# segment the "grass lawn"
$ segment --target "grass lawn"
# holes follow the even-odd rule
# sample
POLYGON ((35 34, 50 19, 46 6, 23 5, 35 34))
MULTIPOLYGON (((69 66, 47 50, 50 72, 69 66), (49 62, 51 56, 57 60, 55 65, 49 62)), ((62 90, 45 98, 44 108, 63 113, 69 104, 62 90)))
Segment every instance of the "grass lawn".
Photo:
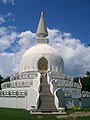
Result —
POLYGON ((33 115, 29 114, 29 111, 17 109, 12 109, 0 108, 0 120, 90 120, 90 116, 85 117, 81 117, 73 118, 72 117, 64 118, 60 119, 62 118, 57 118, 58 115, 33 115))

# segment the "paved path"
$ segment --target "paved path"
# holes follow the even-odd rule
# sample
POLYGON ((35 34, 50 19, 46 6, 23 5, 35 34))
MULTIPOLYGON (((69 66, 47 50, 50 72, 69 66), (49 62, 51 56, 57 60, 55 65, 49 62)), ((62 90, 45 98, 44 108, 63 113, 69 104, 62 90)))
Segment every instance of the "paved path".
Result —
POLYGON ((90 116, 90 112, 77 112, 70 114, 71 117, 75 117, 82 116, 90 116))
POLYGON ((72 113, 68 115, 61 115, 55 116, 58 118, 62 118, 73 117, 74 118, 84 116, 90 116, 90 112, 74 112, 76 113, 72 113))

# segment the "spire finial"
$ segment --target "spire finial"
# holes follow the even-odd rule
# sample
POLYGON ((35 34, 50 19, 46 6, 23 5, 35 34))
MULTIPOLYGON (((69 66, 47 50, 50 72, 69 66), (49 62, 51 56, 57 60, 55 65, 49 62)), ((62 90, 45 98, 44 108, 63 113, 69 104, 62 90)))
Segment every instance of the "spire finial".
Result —
POLYGON ((44 15, 44 12, 42 10, 41 14, 44 15))
POLYGON ((44 12, 41 12, 41 15, 39 23, 37 30, 36 36, 42 38, 40 37, 44 38, 48 36, 47 28, 46 25, 44 16, 44 12))

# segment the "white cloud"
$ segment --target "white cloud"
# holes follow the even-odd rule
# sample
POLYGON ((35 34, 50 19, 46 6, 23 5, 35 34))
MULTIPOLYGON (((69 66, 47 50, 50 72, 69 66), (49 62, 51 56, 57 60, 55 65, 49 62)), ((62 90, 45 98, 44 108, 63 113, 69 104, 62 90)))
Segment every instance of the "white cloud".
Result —
POLYGON ((7 22, 11 21, 15 21, 15 15, 12 13, 11 12, 7 13, 7 14, 3 16, 6 20, 7 22))
POLYGON ((5 21, 4 17, 0 15, 0 25, 5 22, 5 21))
MULTIPOLYGON (((73 76, 79 76, 84 75, 84 74, 87 70, 90 71, 90 63, 89 65, 90 57, 90 47, 86 47, 83 43, 81 43, 79 39, 73 38, 71 34, 69 33, 63 33, 60 31, 56 29, 48 29, 49 31, 49 35, 50 45, 56 48, 59 52, 62 57, 63 57, 65 66, 65 73, 66 73, 73 76)), ((25 51, 33 45, 35 41, 35 33, 32 33, 30 30, 28 31, 23 32, 19 33, 15 32, 15 29, 14 31, 12 26, 10 29, 3 27, 1 28, 0 29, 0 34, 2 39, 0 39, 0 50, 2 50, 0 54, 0 74, 2 74, 4 76, 11 75, 11 74, 19 71, 19 68, 21 57, 25 51), (13 53, 5 52, 6 48, 7 50, 8 48, 12 50, 13 53), (8 29, 9 31, 6 30, 8 29), (13 42, 13 46, 12 44, 13 42)))
POLYGON ((9 54, 2 53, 1 55, 0 53, 0 70, 1 68, 0 74, 3 76, 7 76, 12 74, 12 70, 14 66, 13 67, 12 61, 12 57, 9 52, 9 54))
POLYGON ((72 37, 71 36, 71 33, 68 33, 64 32, 63 35, 63 37, 68 38, 72 37))
POLYGON ((1 68, 0 70, 0 75, 3 75, 4 74, 1 68))
POLYGON ((12 13, 10 12, 4 15, 0 15, 0 25, 3 23, 11 21, 15 21, 15 15, 12 13))
POLYGON ((1 31, 0 34, 1 38, 0 39, 0 52, 1 50, 0 57, 0 74, 3 76, 7 76, 13 74, 11 73, 15 73, 19 71, 19 68, 21 57, 24 53, 26 50, 27 49, 33 45, 31 44, 35 44, 34 43, 35 34, 30 31, 20 32, 22 33, 16 33, 13 27, 1 27, 0 30, 1 31), (8 48, 9 50, 9 52, 4 52, 7 51, 8 48), (14 53, 9 53, 12 51, 14 53))
POLYGON ((35 33, 32 33, 30 30, 28 31, 23 32, 18 35, 19 39, 18 44, 20 45, 21 49, 26 49, 30 47, 34 44, 35 40, 34 41, 35 35, 35 33))
POLYGON ((5 4, 9 3, 13 5, 15 4, 15 0, 3 0, 1 1, 5 4))
POLYGON ((15 41, 17 36, 16 32, 13 31, 15 31, 14 28, 15 27, 9 27, 11 26, 7 27, 0 27, 0 51, 4 51, 2 50, 9 48, 12 43, 14 43, 14 41, 15 41))
POLYGON ((90 47, 86 47, 85 44, 81 43, 79 39, 73 38, 72 38, 70 33, 68 38, 66 34, 67 33, 61 33, 60 31, 56 30, 50 30, 50 36, 53 32, 53 37, 55 33, 55 39, 54 36, 52 40, 51 38, 50 41, 51 45, 58 49, 59 53, 60 53, 64 60, 65 68, 66 73, 67 73, 73 76, 80 76, 84 74, 87 70, 90 71, 90 63, 89 65, 90 57, 90 47), (64 39, 63 37, 64 35, 64 39))

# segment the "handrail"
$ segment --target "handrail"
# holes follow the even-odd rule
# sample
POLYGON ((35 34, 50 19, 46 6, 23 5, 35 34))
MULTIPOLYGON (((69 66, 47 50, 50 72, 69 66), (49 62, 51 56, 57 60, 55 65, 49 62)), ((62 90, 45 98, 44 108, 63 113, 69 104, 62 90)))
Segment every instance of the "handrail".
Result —
POLYGON ((40 85, 40 75, 40 74, 36 76, 38 76, 37 80, 39 81, 38 86, 38 92, 35 88, 33 88, 37 91, 38 95, 36 99, 36 103, 35 108, 37 111, 39 104, 39 97, 40 85))
POLYGON ((35 107, 37 111, 39 104, 39 93, 37 91, 38 95, 36 99, 36 104, 35 107))
POLYGON ((37 74, 37 79, 41 80, 40 79, 41 74, 39 72, 38 71, 37 74))
POLYGON ((51 82, 50 80, 50 90, 53 95, 54 93, 53 87, 54 88, 52 83, 54 80, 54 78, 51 82))
POLYGON ((47 81, 49 85, 50 83, 50 78, 48 74, 47 75, 47 81))
POLYGON ((58 89, 56 89, 54 93, 54 102, 57 109, 58 111, 59 109, 59 101, 57 96, 56 93, 58 89))
MULTIPOLYGON (((59 101, 57 96, 56 93, 58 89, 57 88, 54 92, 53 87, 53 86, 52 82, 56 80, 52 79, 54 80, 50 81, 50 90, 51 92, 54 96, 54 102, 57 110, 59 110, 59 101)), ((54 87, 55 87, 55 86, 54 85, 54 87)))

